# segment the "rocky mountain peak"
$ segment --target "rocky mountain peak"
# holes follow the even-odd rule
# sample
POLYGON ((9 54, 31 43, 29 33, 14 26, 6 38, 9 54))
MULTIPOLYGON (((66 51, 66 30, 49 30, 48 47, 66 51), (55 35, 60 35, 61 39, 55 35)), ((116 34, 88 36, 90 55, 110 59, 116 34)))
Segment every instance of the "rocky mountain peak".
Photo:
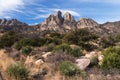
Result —
POLYGON ((56 15, 56 17, 61 18, 62 16, 62 12, 60 11, 58 11, 56 15))
POLYGON ((64 21, 67 21, 74 22, 74 17, 68 12, 67 11, 64 15, 64 21))
POLYGON ((3 18, 4 19, 0 19, 0 25, 2 25, 6 23, 7 21, 7 19, 3 18))
POLYGON ((4 18, 5 19, 0 19, 0 32, 5 32, 11 30, 17 32, 22 32, 26 31, 24 32, 32 30, 32 27, 28 27, 28 24, 22 22, 17 20, 18 19, 14 19, 8 20, 4 18))
POLYGON ((88 28, 86 27, 91 28, 92 28, 99 25, 98 23, 93 20, 89 18, 80 18, 77 23, 77 27, 80 28, 88 28))
POLYGON ((8 25, 10 26, 17 25, 28 25, 26 24, 21 22, 16 19, 14 19, 8 20, 4 18, 5 19, 0 19, 0 25, 3 25, 1 26, 5 25, 9 26, 8 25))
POLYGON ((59 25, 63 23, 62 12, 60 11, 58 11, 56 15, 56 21, 59 25))

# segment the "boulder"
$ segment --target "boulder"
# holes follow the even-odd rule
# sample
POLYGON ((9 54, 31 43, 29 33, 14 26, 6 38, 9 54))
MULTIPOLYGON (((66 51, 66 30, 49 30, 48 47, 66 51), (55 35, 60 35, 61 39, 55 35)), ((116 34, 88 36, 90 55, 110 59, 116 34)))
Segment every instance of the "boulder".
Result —
POLYGON ((105 57, 103 55, 99 55, 98 58, 99 63, 97 64, 101 65, 103 61, 103 57, 105 57))
POLYGON ((46 52, 48 53, 44 53, 42 56, 42 58, 47 59, 48 56, 52 54, 52 52, 46 52))
POLYGON ((41 59, 40 59, 36 61, 35 60, 35 64, 39 66, 43 64, 45 62, 41 59))
POLYGON ((85 70, 89 65, 90 63, 90 59, 76 59, 76 64, 81 70, 85 70))
POLYGON ((97 52, 96 51, 92 51, 92 52, 85 54, 85 57, 89 59, 92 59, 93 57, 97 57, 97 52))

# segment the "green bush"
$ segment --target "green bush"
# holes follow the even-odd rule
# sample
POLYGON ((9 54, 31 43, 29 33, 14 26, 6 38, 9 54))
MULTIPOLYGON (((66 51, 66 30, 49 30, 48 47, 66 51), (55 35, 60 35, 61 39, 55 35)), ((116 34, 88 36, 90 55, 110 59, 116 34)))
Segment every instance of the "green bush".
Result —
POLYGON ((117 38, 116 40, 113 36, 109 36, 101 39, 101 44, 103 48, 106 48, 111 46, 115 46, 116 41, 117 43, 117 38))
POLYGON ((16 48, 16 49, 20 50, 21 48, 25 46, 29 46, 33 45, 34 41, 33 40, 28 38, 23 38, 25 39, 21 39, 18 43, 17 41, 16 48))
POLYGON ((64 43, 62 44, 57 46, 55 50, 58 51, 68 52, 68 54, 71 50, 71 48, 68 44, 64 43))
POLYGON ((64 61, 60 63, 59 68, 62 73, 63 74, 67 76, 74 76, 78 74, 79 74, 80 70, 71 62, 67 61, 64 61))
POLYGON ((48 51, 53 51, 55 49, 55 45, 51 43, 51 44, 48 45, 47 50, 48 51))
POLYGON ((28 38, 25 38, 21 39, 21 40, 17 42, 16 47, 16 49, 20 50, 22 47, 27 46, 32 46, 37 47, 38 46, 42 46, 48 41, 44 38, 40 38, 34 39, 28 38))
POLYGON ((92 59, 90 61, 90 67, 97 66, 98 64, 98 57, 92 57, 92 59))
POLYGON ((106 49, 103 53, 104 57, 103 58, 103 62, 101 66, 103 69, 108 69, 115 68, 120 69, 120 47, 118 46, 114 46, 116 47, 110 47, 106 49))
POLYGON ((10 66, 9 66, 7 70, 8 75, 16 80, 27 80, 29 72, 27 69, 28 68, 26 68, 22 65, 18 64, 14 64, 10 66))
POLYGON ((77 29, 79 30, 72 31, 64 36, 63 41, 64 42, 70 44, 75 44, 81 46, 84 50, 85 48, 86 50, 86 46, 87 44, 89 47, 87 47, 88 48, 92 49, 90 48, 93 46, 90 46, 89 45, 90 45, 89 42, 90 41, 98 39, 99 36, 93 33, 92 33, 87 29, 77 29))
POLYGON ((82 49, 78 46, 77 46, 73 48, 70 52, 71 55, 75 57, 80 57, 82 54, 82 49))
POLYGON ((28 55, 31 53, 32 49, 32 47, 28 46, 24 46, 26 47, 22 47, 22 49, 21 49, 23 54, 28 55))
POLYGON ((62 44, 62 40, 60 39, 55 37, 55 39, 54 37, 52 43, 57 44, 55 45, 59 45, 62 44))
POLYGON ((1 37, 0 38, 0 48, 6 47, 10 47, 17 41, 19 37, 18 36, 15 32, 11 31, 10 31, 6 33, 1 37))

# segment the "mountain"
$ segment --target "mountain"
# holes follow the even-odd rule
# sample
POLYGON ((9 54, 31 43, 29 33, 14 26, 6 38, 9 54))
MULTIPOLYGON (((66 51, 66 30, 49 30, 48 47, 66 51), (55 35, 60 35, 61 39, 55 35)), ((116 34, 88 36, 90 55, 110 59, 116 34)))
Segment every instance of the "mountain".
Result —
POLYGON ((66 12, 63 16, 62 18, 62 14, 59 10, 56 15, 51 15, 43 22, 39 25, 36 26, 39 26, 37 30, 44 32, 42 31, 48 31, 63 32, 67 32, 71 30, 81 29, 82 28, 86 28, 93 32, 97 32, 96 33, 104 36, 109 35, 114 35, 118 33, 119 33, 120 29, 120 21, 114 22, 109 22, 102 24, 97 23, 97 22, 92 19, 88 18, 81 18, 77 21, 75 21, 74 16, 73 16, 68 12, 66 12))
POLYGON ((31 26, 30 28, 29 25, 25 23, 21 22, 16 19, 6 20, 8 19, 0 19, 0 32, 4 32, 9 30, 10 31, 11 30, 16 32, 20 32, 29 31, 31 30, 31 26))
POLYGON ((94 19, 86 18, 81 18, 76 21, 74 18, 74 16, 73 16, 68 12, 66 12, 62 17, 62 15, 61 11, 58 11, 55 15, 51 14, 47 19, 46 17, 46 20, 40 24, 31 26, 25 23, 21 22, 16 19, 6 20, 8 19, 0 19, 0 32, 9 31, 7 30, 12 30, 16 32, 47 32, 45 31, 49 32, 47 31, 52 32, 58 32, 63 33, 71 31, 69 30, 74 30, 83 28, 87 28, 88 29, 92 32, 94 32, 103 36, 110 35, 114 35, 119 33, 120 29, 120 21, 112 22, 107 22, 103 24, 100 24, 93 20, 94 19))

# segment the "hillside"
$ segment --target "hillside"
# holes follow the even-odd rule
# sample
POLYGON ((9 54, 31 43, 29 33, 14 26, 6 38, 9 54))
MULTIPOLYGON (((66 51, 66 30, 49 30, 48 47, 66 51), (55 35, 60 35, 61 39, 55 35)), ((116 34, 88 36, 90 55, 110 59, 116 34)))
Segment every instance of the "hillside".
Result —
POLYGON ((0 19, 0 79, 5 80, 120 80, 120 27, 120 21, 114 22, 107 22, 103 24, 98 23, 92 19, 88 18, 80 18, 80 19, 76 21, 73 16, 70 13, 66 12, 63 17, 62 14, 59 10, 56 15, 50 15, 45 21, 40 24, 36 25, 29 25, 25 23, 19 21, 15 19, 8 20, 6 19, 0 19))

